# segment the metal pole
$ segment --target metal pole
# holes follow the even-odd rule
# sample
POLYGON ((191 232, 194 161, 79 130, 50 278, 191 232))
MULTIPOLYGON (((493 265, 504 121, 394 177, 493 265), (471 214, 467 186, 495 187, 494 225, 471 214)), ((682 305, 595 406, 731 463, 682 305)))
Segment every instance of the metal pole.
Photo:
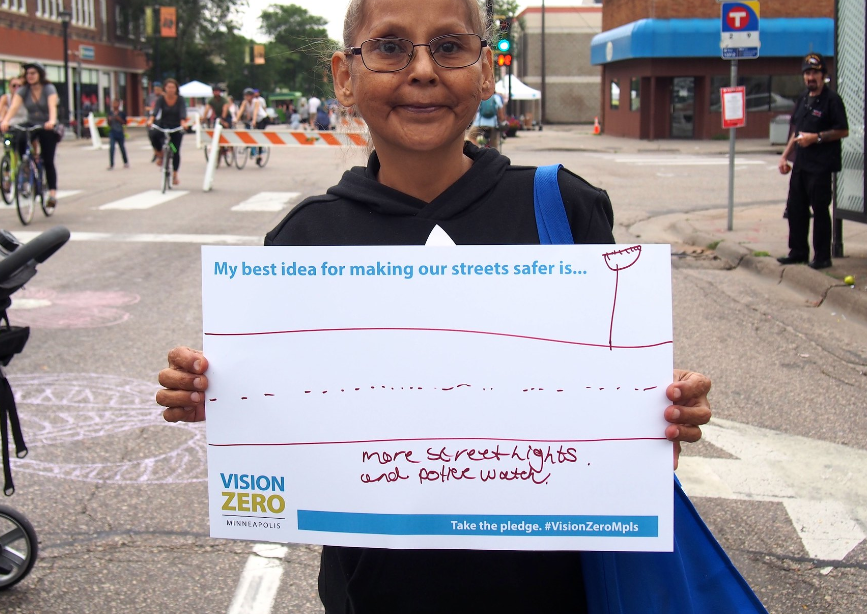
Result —
POLYGON ((63 123, 68 126, 70 121, 71 113, 69 102, 69 92, 70 88, 68 56, 69 52, 68 45, 68 35, 69 23, 65 18, 62 22, 63 32, 63 49, 64 71, 63 103, 65 116, 63 123))
MULTIPOLYGON (((734 189, 735 150, 736 132, 736 128, 730 128, 729 147, 729 179, 728 202, 728 219, 727 228, 729 232, 733 230, 734 189)), ((737 87, 737 59, 731 60, 731 87, 737 87)))
POLYGON ((77 55, 77 82, 75 90, 76 94, 77 131, 79 140, 82 136, 82 107, 81 103, 82 83, 82 65, 80 55, 77 55))
POLYGON ((546 57, 545 34, 545 2, 542 0, 541 39, 541 116, 539 119, 539 125, 541 126, 545 123, 546 117, 546 103, 547 99, 546 92, 546 57))

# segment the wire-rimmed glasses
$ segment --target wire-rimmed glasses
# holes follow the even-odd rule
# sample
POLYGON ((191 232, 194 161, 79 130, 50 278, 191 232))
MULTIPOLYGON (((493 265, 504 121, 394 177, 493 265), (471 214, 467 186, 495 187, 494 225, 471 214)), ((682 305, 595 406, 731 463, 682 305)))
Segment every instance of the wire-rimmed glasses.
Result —
POLYGON ((401 71, 407 67, 413 59, 416 47, 427 47, 434 62, 442 68, 453 69, 468 67, 474 64, 480 59, 482 50, 488 43, 478 35, 473 33, 463 33, 459 34, 450 34, 436 37, 425 44, 416 44, 405 38, 375 38, 364 41, 359 47, 349 47, 352 54, 360 57, 365 67, 370 71, 384 73, 401 71))

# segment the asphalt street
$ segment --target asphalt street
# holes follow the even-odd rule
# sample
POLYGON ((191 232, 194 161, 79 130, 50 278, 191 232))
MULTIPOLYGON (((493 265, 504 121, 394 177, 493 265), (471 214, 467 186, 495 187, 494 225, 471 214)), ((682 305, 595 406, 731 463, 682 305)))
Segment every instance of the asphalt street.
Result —
MULTIPOLYGON (((318 547, 293 545, 283 548, 209 538, 204 425, 171 425, 163 422, 153 398, 167 351, 178 344, 201 347, 201 244, 260 245, 264 236, 297 202, 334 184, 348 166, 364 162, 364 153, 340 147, 275 149, 266 168, 217 169, 213 191, 201 191, 206 161, 190 135, 184 139, 181 183, 166 201, 157 193, 159 178, 143 133, 134 131, 128 145, 132 168, 107 171, 108 152, 89 149, 89 142, 64 141, 57 154, 61 195, 55 216, 46 220, 38 210, 32 224, 23 230, 12 207, 0 208, 0 226, 27 238, 58 223, 69 227, 73 237, 14 298, 9 320, 32 328, 30 343, 6 370, 16 394, 31 454, 13 462, 16 495, 4 501, 27 515, 39 534, 41 555, 31 575, 13 590, 0 594, 0 611, 12 613, 166 612, 322 612, 317 595, 318 547)), ((701 443, 686 447, 679 474, 702 515, 771 613, 816 612, 839 614, 867 611, 867 472, 867 329, 861 315, 814 303, 793 287, 730 265, 710 250, 674 244, 672 262, 676 367, 698 370, 712 377, 714 419, 701 443)), ((514 164, 563 164, 609 192, 614 206, 618 242, 669 242, 671 238, 648 223, 656 218, 724 208, 727 202, 728 160, 698 143, 595 140, 586 127, 525 133, 504 143, 514 164)), ((777 153, 756 143, 736 164, 736 208, 785 202, 786 184, 776 170, 777 153)))

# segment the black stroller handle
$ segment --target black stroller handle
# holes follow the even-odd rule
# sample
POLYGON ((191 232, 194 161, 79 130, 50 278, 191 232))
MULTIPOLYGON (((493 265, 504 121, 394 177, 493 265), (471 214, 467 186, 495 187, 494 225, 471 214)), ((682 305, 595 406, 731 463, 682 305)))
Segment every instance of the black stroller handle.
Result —
POLYGON ((0 284, 8 280, 18 271, 32 262, 43 263, 70 239, 70 232, 65 226, 56 226, 39 235, 27 243, 21 245, 0 261, 0 284))

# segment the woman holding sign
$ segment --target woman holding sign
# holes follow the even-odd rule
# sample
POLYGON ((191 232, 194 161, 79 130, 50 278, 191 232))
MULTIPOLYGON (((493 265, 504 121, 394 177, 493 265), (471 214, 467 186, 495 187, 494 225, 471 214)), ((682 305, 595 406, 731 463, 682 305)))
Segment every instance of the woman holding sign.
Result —
MULTIPOLYGON (((433 232, 446 234, 457 244, 540 244, 533 203, 534 168, 513 166, 494 149, 478 149, 463 137, 481 102, 494 94, 494 73, 484 8, 474 0, 431 0, 423 3, 400 0, 352 0, 344 24, 344 49, 333 53, 331 63, 337 100, 366 119, 375 150, 366 166, 347 171, 338 185, 299 204, 266 238, 266 245, 424 245, 433 232)), ((324 547, 319 580, 320 595, 328 613, 443 612, 588 612, 579 552, 412 550, 324 547)), ((163 417, 170 422, 204 420, 208 362, 200 352, 180 346, 168 352, 169 367, 160 372, 157 402, 164 407, 163 417)), ((613 243, 613 214, 607 194, 562 168, 558 178, 574 243, 613 243)), ((665 409, 666 437, 675 443, 675 464, 681 441, 696 442, 711 414, 707 398, 711 382, 701 374, 678 371, 666 394, 673 404, 665 409)))

